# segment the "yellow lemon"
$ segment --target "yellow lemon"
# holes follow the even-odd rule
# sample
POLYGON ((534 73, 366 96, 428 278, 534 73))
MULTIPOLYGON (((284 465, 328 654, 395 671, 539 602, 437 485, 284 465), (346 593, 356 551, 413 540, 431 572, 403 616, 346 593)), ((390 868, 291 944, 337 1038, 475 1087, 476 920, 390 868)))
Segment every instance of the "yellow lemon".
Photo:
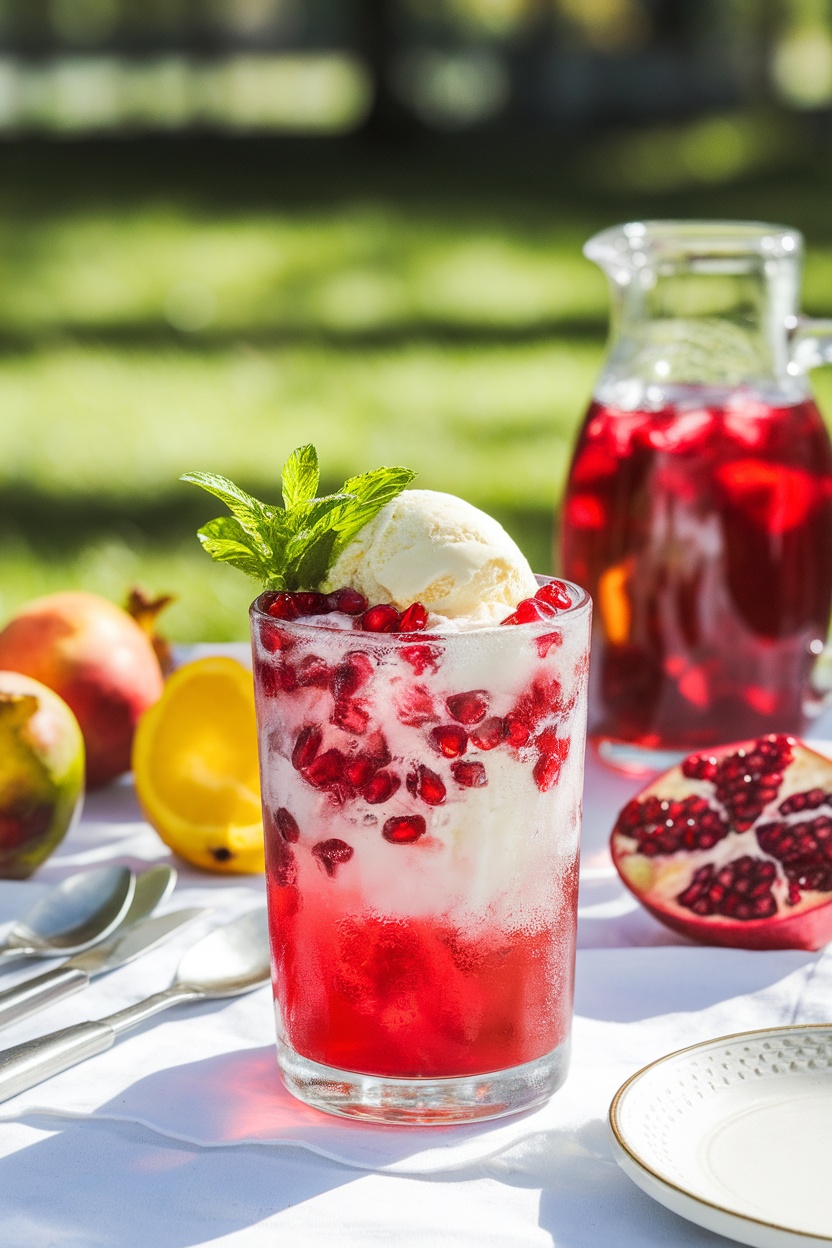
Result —
POLYGON ((259 789, 257 743, 252 674, 232 658, 217 656, 197 660, 183 666, 168 679, 162 697, 140 718, 133 745, 133 768, 137 795, 144 814, 166 844, 186 861, 208 870, 224 872, 262 872, 264 868, 263 833, 259 789))

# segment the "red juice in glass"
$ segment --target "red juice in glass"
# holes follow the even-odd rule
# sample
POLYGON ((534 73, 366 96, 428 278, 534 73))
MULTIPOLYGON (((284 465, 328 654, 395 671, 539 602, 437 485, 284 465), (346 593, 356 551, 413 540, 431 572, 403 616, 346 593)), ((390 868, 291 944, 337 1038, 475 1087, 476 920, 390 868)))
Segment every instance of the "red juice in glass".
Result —
POLYGON ((545 1100, 565 1076, 571 1025, 590 603, 584 591, 571 586, 572 606, 553 619, 518 626, 396 636, 355 631, 349 618, 335 615, 289 622, 268 617, 265 596, 251 609, 279 1058, 285 1082, 305 1100, 336 1112, 393 1121, 436 1122, 495 1116, 545 1100))
POLYGON ((805 727, 812 668, 826 637, 832 594, 832 450, 822 419, 811 397, 791 403, 741 388, 730 394, 705 387, 677 387, 653 410, 626 410, 596 401, 590 406, 575 451, 564 500, 561 551, 564 574, 588 588, 597 606, 590 698, 590 732, 598 738, 646 747, 684 750, 776 731, 799 732, 805 727))

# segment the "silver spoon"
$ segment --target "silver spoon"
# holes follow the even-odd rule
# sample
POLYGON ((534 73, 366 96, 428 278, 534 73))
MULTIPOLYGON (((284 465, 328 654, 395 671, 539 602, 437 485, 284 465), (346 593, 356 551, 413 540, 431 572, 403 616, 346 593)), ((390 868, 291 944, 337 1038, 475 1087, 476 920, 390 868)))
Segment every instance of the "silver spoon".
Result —
POLYGON ((177 880, 177 871, 173 866, 166 864, 156 864, 140 873, 136 878, 134 894, 128 909, 118 926, 120 930, 151 914, 160 903, 168 897, 174 888, 177 880))
MULTIPOLYGON (((137 877, 132 901, 124 917, 109 937, 96 943, 93 947, 74 955, 54 968, 27 978, 13 987, 0 991, 0 1029, 87 987, 91 978, 119 967, 150 948, 185 920, 168 916, 168 921, 144 922, 155 908, 173 889, 177 876, 176 869, 166 864, 158 864, 144 871, 137 877), (125 935, 132 930, 133 938, 128 942, 125 935)), ((180 913, 194 917, 206 911, 192 910, 180 913)))
POLYGON ((72 954, 88 948, 108 935, 123 919, 132 903, 135 890, 135 877, 127 867, 107 866, 77 874, 62 881, 37 902, 14 926, 0 947, 0 966, 25 957, 49 957, 72 954))
POLYGON ((101 1019, 74 1025, 0 1052, 0 1103, 85 1059, 110 1048, 118 1036, 168 1007, 179 1003, 236 996, 256 989, 267 982, 270 974, 268 933, 265 908, 259 908, 213 931, 194 945, 182 958, 170 987, 135 1004, 101 1019))

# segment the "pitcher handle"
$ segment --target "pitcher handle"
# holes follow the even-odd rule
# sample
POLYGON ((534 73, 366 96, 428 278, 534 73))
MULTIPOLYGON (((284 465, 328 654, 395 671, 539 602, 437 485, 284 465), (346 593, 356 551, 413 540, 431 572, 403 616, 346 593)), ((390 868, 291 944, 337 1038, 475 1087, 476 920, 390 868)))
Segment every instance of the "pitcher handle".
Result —
POLYGON ((803 374, 816 367, 832 361, 832 319, 824 319, 799 316, 789 316, 786 321, 789 362, 789 372, 793 374, 803 374))

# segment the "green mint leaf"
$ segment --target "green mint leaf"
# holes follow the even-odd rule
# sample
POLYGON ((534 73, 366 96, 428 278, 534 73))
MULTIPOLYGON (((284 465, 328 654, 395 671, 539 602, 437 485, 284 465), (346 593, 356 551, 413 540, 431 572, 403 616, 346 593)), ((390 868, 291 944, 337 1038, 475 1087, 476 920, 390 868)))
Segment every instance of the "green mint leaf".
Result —
POLYGON ((415 474, 404 468, 382 468, 349 479, 337 494, 316 498, 319 481, 318 456, 312 444, 296 449, 287 460, 282 477, 283 508, 259 501, 223 476, 201 472, 185 473, 181 479, 199 486, 224 502, 232 515, 210 521, 199 530, 198 537, 206 551, 217 561, 230 563, 261 582, 265 589, 316 590, 325 580, 337 556, 369 520, 412 481, 415 474))
POLYGON ((311 443, 295 450, 284 465, 282 476, 282 494, 285 508, 289 510, 316 497, 319 483, 319 472, 317 450, 311 443))
POLYGON ((330 566, 336 535, 333 530, 325 530, 311 536, 303 549, 287 568, 286 577, 286 589, 302 589, 309 585, 318 586, 325 578, 330 566))
POLYGON ((365 525, 386 505, 398 496, 414 478, 416 474, 410 470, 402 468, 381 468, 348 480, 342 485, 342 492, 354 494, 356 501, 348 508, 338 524, 338 536, 334 552, 333 561, 365 525))
POLYGON ((224 516, 211 521, 199 529, 197 535, 204 549, 217 561, 230 563, 257 579, 262 579, 269 575, 269 560, 263 551, 237 519, 231 516, 224 516))
POLYGON ((412 470, 398 467, 382 467, 347 480, 342 487, 342 492, 354 494, 362 503, 371 504, 377 502, 379 509, 394 498, 413 481, 416 475, 412 470))
POLYGON ((356 504, 355 496, 340 492, 320 499, 315 499, 303 509, 299 508, 295 509, 294 518, 297 532, 304 530, 310 533, 325 529, 333 528, 337 531, 343 519, 356 504))
POLYGON ((226 478, 215 474, 199 472, 182 474, 181 481, 196 484, 224 502, 234 516, 253 533, 257 533, 266 514, 273 510, 248 494, 226 478))

